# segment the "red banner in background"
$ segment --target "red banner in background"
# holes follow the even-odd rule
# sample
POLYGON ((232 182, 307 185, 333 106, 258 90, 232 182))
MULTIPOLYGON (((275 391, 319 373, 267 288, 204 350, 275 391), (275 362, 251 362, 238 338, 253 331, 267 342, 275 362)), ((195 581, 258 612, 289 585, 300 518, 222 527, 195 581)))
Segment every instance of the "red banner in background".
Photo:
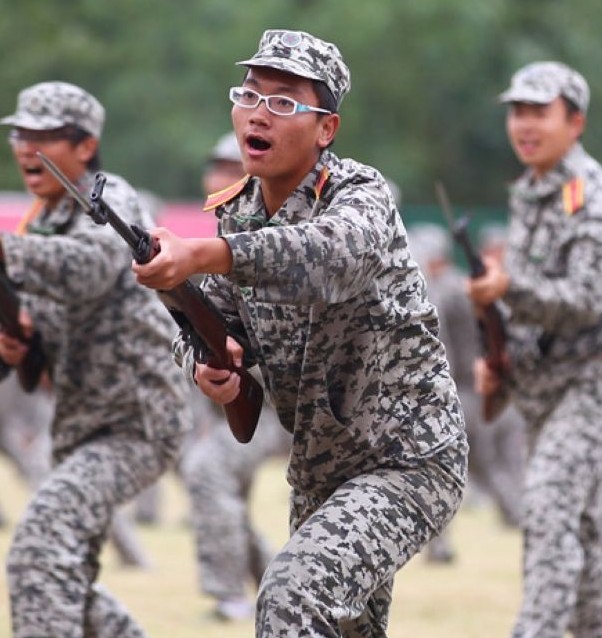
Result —
MULTIPOLYGON (((180 236, 189 237, 211 237, 216 235, 217 221, 213 213, 205 213, 201 211, 202 201, 196 202, 165 202, 157 213, 156 226, 165 226, 180 236)), ((21 219, 30 209, 34 198, 26 194, 14 193, 0 193, 0 231, 15 232, 19 225, 21 219)))

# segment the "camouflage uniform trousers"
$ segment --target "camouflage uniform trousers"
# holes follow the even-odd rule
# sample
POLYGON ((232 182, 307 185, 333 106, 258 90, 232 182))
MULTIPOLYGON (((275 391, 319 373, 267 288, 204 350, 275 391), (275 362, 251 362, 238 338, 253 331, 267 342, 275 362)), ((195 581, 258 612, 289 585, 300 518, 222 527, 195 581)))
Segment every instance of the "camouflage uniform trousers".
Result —
POLYGON ((448 523, 460 505, 466 474, 466 443, 462 438, 455 446, 407 469, 382 469, 358 476, 346 482, 324 499, 319 495, 294 492, 291 497, 291 538, 270 564, 262 581, 257 604, 256 633, 257 638, 385 638, 395 573, 448 523))
MULTIPOLYGON (((233 436, 221 412, 207 433, 201 436, 185 454, 179 469, 191 500, 191 514, 194 531, 201 588, 205 593, 218 599, 243 598, 249 581, 257 587, 274 552, 266 538, 256 530, 250 518, 249 507, 250 494, 256 474, 262 464, 271 457, 285 454, 290 448, 290 436, 281 425, 273 408, 264 405, 254 438, 247 444, 240 444, 233 436)), ((212 406, 205 405, 206 412, 213 410, 212 406)))
POLYGON ((489 496, 499 512, 505 524, 512 526, 518 526, 520 518, 520 506, 523 488, 525 446, 524 421, 511 405, 491 423, 485 423, 481 415, 483 399, 470 389, 460 389, 460 396, 465 415, 468 441, 470 446, 469 459, 469 485, 471 480, 489 496))
POLYGON ((15 532, 7 562, 13 634, 14 638, 139 638, 146 635, 123 607, 103 588, 94 584, 99 572, 99 555, 116 507, 133 498, 138 492, 158 478, 176 457, 180 441, 178 437, 152 441, 147 440, 131 431, 102 432, 57 458, 55 467, 36 492, 15 532))
POLYGON ((569 629, 575 638, 600 638, 602 631, 602 407, 595 390, 576 388, 567 393, 559 405, 535 435, 527 465, 522 528, 524 533, 523 596, 521 608, 512 634, 513 638, 562 638, 569 629))

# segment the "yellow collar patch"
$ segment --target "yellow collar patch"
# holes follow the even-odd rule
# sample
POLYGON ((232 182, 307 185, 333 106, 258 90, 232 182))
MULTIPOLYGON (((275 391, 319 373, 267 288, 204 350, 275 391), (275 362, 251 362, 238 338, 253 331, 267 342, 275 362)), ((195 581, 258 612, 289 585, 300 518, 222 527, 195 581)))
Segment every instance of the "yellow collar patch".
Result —
POLYGON ((250 179, 250 175, 245 175, 244 177, 226 188, 211 194, 207 198, 201 211, 206 212, 213 210, 219 206, 224 204, 235 198, 244 188, 250 179))
POLYGON ((562 191, 563 205, 564 212, 568 215, 572 215, 581 209, 585 205, 584 196, 584 179, 577 177, 564 184, 562 191))
POLYGON ((28 225, 33 222, 38 216, 41 212, 44 207, 44 203, 42 199, 36 198, 33 202, 28 210, 19 221, 18 225, 14 234, 23 235, 27 232, 28 225))

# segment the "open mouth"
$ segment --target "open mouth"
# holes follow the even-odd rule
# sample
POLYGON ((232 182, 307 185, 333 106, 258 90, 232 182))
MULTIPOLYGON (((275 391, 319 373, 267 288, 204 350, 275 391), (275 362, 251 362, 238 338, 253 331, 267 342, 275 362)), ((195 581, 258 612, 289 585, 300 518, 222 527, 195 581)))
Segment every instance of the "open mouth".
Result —
POLYGON ((265 151, 271 148, 271 144, 262 138, 258 136, 248 136, 247 143, 251 149, 258 151, 265 151))
POLYGON ((33 175, 37 176, 42 174, 43 170, 44 169, 40 166, 34 166, 30 167, 23 167, 23 172, 27 175, 33 175))

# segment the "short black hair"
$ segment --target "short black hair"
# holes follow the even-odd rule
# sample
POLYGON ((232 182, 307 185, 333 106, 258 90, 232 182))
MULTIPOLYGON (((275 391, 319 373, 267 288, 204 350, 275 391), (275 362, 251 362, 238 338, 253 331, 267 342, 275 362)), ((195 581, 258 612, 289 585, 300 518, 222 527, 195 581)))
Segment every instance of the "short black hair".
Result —
POLYGON ((567 116, 571 117, 570 116, 576 113, 582 112, 581 108, 573 101, 565 96, 563 94, 561 97, 566 106, 567 116))
MULTIPOLYGON (((75 146, 90 137, 92 137, 91 133, 75 125, 68 124, 64 127, 65 133, 65 137, 71 144, 75 146)), ((96 152, 93 156, 87 163, 88 170, 92 172, 98 172, 101 168, 101 162, 98 148, 96 152)))
POLYGON ((333 113, 337 113, 338 109, 336 100, 332 92, 324 82, 319 80, 313 80, 313 87, 319 101, 319 107, 327 110, 333 113))

